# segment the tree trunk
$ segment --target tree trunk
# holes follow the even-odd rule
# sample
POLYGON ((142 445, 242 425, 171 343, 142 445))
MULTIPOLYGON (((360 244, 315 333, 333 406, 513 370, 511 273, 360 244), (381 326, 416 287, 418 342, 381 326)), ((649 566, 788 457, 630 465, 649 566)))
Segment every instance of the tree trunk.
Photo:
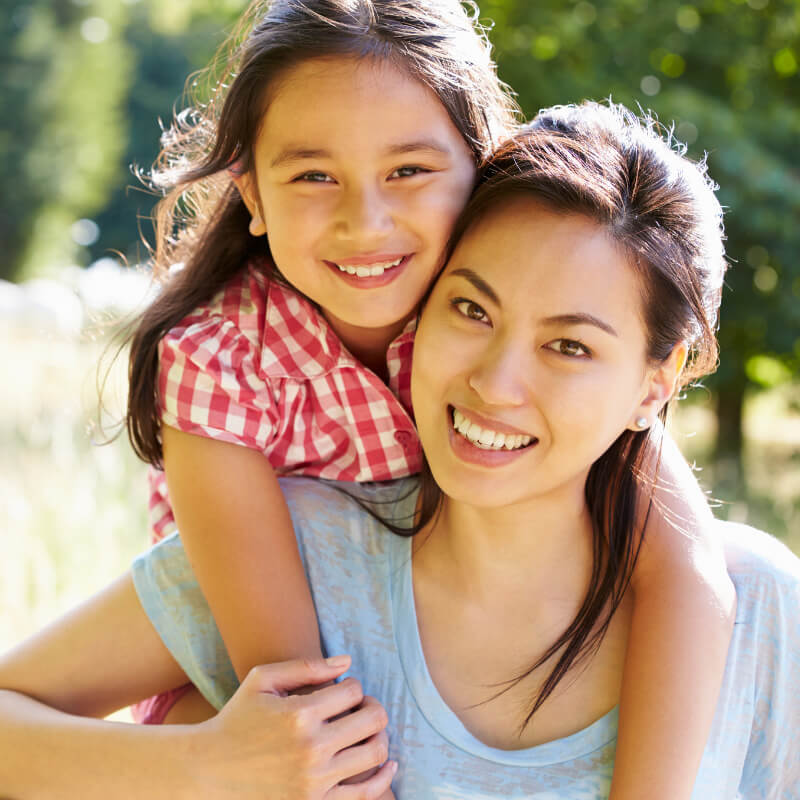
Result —
POLYGON ((742 381, 727 384, 718 388, 717 411, 718 432, 715 451, 715 460, 720 482, 730 486, 741 486, 743 482, 742 455, 743 445, 743 406, 746 384, 742 381))

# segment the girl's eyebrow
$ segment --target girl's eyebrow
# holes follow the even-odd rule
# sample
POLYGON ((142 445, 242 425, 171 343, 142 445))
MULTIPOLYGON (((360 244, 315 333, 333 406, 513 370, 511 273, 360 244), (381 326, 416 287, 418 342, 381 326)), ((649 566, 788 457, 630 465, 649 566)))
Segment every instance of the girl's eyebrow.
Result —
POLYGON ((332 158, 331 152, 321 149, 314 149, 290 146, 280 151, 270 163, 271 168, 293 162, 302 160, 332 158))
MULTIPOLYGON (((324 149, 295 146, 290 145, 279 152, 272 160, 270 164, 271 168, 302 160, 315 159, 333 159, 333 154, 329 151, 324 149)), ((445 145, 434 139, 421 139, 407 142, 402 142, 391 146, 386 150, 386 154, 391 156, 414 152, 426 151, 434 154, 451 156, 451 150, 445 145)))
POLYGON ((399 143, 391 146, 387 149, 387 155, 398 155, 411 152, 427 151, 435 154, 444 155, 451 155, 451 149, 444 144, 433 138, 426 138, 399 143))

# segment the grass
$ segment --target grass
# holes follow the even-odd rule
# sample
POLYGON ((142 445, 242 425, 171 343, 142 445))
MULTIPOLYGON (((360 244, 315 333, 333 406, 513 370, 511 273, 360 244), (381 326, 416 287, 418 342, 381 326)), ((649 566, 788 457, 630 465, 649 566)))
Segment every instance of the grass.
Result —
MULTIPOLYGON (((90 338, 73 339, 0 321, 0 440, 3 456, 0 466, 0 508, 5 515, 0 560, 0 650, 10 646, 121 574, 147 542, 145 467, 133 456, 124 436, 105 446, 94 445, 87 430, 96 410, 96 366, 105 344, 90 338)), ((745 465, 748 482, 746 491, 727 482, 726 465, 708 463, 716 429, 708 400, 701 397, 679 409, 673 427, 674 434, 689 459, 708 466, 700 473, 702 483, 721 501, 718 515, 748 522, 781 536, 800 554, 800 415, 794 406, 791 386, 778 391, 752 398, 747 404, 745 465)), ((124 402, 125 363, 122 357, 113 370, 107 400, 112 414, 119 416, 124 402)))

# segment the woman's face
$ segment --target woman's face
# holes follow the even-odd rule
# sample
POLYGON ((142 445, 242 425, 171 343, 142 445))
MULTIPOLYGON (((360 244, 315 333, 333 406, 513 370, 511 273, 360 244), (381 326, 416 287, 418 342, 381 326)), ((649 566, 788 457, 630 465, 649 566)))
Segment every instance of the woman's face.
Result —
POLYGON ((672 388, 661 371, 648 366, 638 278, 624 255, 597 223, 576 214, 554 214, 529 198, 512 198, 485 216, 461 240, 425 306, 416 339, 412 383, 413 402, 421 440, 435 479, 447 496, 479 507, 506 506, 556 492, 581 498, 589 467, 639 415, 652 419, 672 388))

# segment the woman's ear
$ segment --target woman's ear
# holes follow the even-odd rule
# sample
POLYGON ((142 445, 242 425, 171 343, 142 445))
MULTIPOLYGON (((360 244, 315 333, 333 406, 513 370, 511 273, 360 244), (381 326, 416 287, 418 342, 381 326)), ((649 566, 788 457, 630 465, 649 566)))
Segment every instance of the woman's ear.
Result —
POLYGON ((241 197, 251 216, 249 227, 250 234, 254 236, 260 236, 266 234, 266 225, 255 180, 251 173, 238 174, 232 173, 232 178, 239 192, 241 197))
POLYGON ((670 399, 675 391, 680 376, 686 361, 688 350, 686 342, 678 342, 667 358, 651 371, 646 384, 646 393, 636 410, 635 417, 627 427, 632 430, 640 431, 650 427, 663 407, 670 399))

